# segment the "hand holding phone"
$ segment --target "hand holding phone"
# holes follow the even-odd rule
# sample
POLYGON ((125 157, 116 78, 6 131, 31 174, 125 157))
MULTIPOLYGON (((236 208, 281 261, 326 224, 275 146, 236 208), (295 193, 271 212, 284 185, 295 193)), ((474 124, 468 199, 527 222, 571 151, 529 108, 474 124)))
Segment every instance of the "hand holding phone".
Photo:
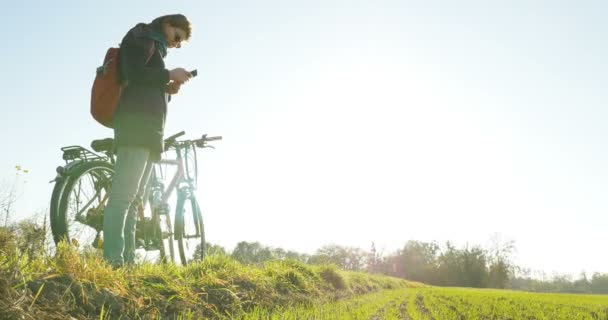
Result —
POLYGON ((186 70, 182 68, 175 68, 177 69, 170 70, 169 73, 169 79, 172 81, 176 81, 182 83, 186 82, 190 78, 193 76, 186 70))

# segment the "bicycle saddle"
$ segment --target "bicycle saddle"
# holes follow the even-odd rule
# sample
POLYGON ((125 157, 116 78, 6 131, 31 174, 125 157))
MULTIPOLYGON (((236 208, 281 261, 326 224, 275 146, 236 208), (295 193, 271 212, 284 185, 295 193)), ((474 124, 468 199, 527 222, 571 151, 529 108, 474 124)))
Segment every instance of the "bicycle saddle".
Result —
POLYGON ((94 140, 91 143, 91 147, 94 151, 99 152, 112 152, 114 147, 114 142, 113 138, 108 138, 104 139, 94 140))

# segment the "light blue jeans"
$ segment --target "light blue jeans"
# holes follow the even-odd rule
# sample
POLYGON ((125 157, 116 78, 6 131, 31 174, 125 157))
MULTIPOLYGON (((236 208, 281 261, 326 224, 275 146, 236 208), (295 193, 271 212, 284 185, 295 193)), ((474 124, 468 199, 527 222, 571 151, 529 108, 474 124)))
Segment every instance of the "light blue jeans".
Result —
POLYGON ((150 159, 150 152, 146 147, 132 146, 122 146, 117 148, 117 156, 111 190, 109 196, 107 205, 104 212, 104 224, 103 233, 104 237, 103 252, 104 258, 112 265, 116 267, 126 264, 133 264, 135 259, 135 237, 138 206, 142 203, 154 163, 150 159))

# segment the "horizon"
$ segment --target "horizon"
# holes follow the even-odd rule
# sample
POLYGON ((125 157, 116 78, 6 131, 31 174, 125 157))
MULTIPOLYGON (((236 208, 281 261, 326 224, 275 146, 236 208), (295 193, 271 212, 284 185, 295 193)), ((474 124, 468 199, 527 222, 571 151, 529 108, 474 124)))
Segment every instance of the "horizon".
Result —
POLYGON ((238 0, 220 4, 188 2, 168 3, 162 1, 92 4, 60 2, 52 5, 29 2, 13 3, 2 15, 11 27, 0 32, 10 46, 3 51, 6 76, 0 82, 9 93, 1 123, 6 156, 0 161, 0 177, 10 182, 17 164, 28 170, 14 219, 23 219, 48 209, 56 166, 63 164, 59 147, 78 144, 88 148, 91 140, 113 136, 111 131, 97 124, 89 114, 89 95, 94 73, 108 47, 116 45, 131 26, 168 13, 184 13, 194 24, 192 40, 178 50, 170 50, 166 60, 167 68, 198 69, 198 76, 187 83, 170 103, 165 136, 185 129, 188 139, 206 133, 225 137, 212 151, 200 150, 199 193, 209 242, 231 248, 239 241, 256 241, 269 246, 308 253, 330 243, 369 249, 372 242, 390 252, 413 240, 485 246, 494 233, 516 241, 515 264, 550 273, 608 272, 608 259, 599 254, 608 238, 602 227, 607 224, 608 152, 605 147, 608 94, 601 84, 608 82, 607 46, 599 41, 608 32, 608 23, 601 17, 608 5, 598 1, 583 1, 576 4, 516 1, 506 4, 435 2, 431 3, 312 1, 295 5, 266 0, 253 3, 238 0))

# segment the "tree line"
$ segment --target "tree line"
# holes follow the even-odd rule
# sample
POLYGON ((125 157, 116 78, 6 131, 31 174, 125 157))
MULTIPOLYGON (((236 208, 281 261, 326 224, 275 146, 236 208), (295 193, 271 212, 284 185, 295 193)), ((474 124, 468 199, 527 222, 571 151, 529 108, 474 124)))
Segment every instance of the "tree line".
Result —
POLYGON ((361 271, 392 276, 439 286, 511 289, 538 292, 608 294, 608 273, 594 273, 589 277, 584 272, 576 279, 569 275, 555 275, 549 279, 539 279, 532 276, 531 270, 522 268, 513 263, 512 256, 515 250, 514 242, 493 238, 489 247, 485 248, 479 245, 456 247, 451 241, 441 245, 435 242, 426 242, 413 240, 407 241, 403 247, 389 254, 378 251, 373 243, 369 250, 353 247, 332 244, 321 247, 312 254, 304 254, 279 248, 262 245, 258 242, 239 242, 231 252, 217 245, 208 245, 210 253, 228 254, 236 260, 246 264, 258 264, 277 259, 294 259, 311 264, 333 264, 344 270, 361 271))

